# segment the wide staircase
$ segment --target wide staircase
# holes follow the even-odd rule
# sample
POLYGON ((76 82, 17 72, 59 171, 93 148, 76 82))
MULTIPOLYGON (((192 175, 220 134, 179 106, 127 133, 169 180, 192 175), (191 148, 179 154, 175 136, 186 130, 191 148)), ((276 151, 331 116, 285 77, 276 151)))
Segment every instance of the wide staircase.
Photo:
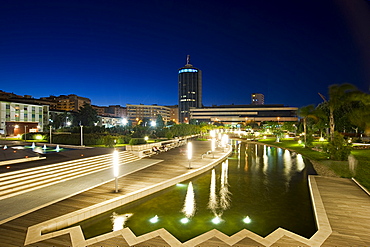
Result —
MULTIPOLYGON (((0 200, 7 198, 37 189, 68 180, 83 176, 103 170, 112 168, 113 162, 113 154, 106 154, 103 155, 75 160, 58 163, 36 167, 17 171, 0 174, 0 200)), ((127 151, 119 152, 118 159, 120 165, 141 159, 127 151)))

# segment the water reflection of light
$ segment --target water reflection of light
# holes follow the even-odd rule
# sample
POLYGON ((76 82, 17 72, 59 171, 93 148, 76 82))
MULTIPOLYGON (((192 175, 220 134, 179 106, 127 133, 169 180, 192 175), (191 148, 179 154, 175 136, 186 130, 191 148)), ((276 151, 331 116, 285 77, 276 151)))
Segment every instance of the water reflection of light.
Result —
POLYGON ((298 171, 302 171, 305 167, 304 161, 302 156, 301 154, 297 154, 296 158, 297 162, 297 169, 298 171))
POLYGON ((213 213, 216 213, 217 204, 216 189, 216 180, 215 171, 213 168, 211 176, 210 192, 210 196, 209 199, 208 208, 212 210, 213 213))
POLYGON ((284 165, 284 171, 286 175, 289 175, 292 167, 292 163, 290 151, 289 150, 285 150, 283 155, 284 165))
POLYGON ((189 183, 185 200, 184 206, 182 211, 185 215, 188 218, 192 217, 195 213, 195 201, 194 192, 192 184, 192 182, 189 182, 189 183))
POLYGON ((249 216, 246 216, 243 220, 243 222, 247 224, 251 223, 251 220, 249 216))
POLYGON ((225 210, 229 208, 230 204, 230 196, 228 180, 228 160, 226 160, 226 161, 222 163, 221 183, 220 196, 220 205, 221 209, 225 210))
POLYGON ((267 169, 268 165, 268 157, 267 150, 266 146, 264 146, 263 155, 263 166, 264 164, 263 169, 264 173, 266 174, 267 169))

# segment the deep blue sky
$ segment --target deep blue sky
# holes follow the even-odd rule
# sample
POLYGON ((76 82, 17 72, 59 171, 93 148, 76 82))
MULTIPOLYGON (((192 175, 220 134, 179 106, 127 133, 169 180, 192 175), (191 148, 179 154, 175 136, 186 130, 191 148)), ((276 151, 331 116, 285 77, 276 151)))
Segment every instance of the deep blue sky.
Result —
POLYGON ((72 94, 90 98, 94 105, 158 104, 163 105, 177 104, 177 70, 186 64, 186 55, 191 55, 191 64, 203 71, 203 104, 207 106, 217 104, 250 104, 250 93, 265 93, 265 104, 283 104, 297 107, 321 102, 318 92, 326 95, 330 84, 352 83, 368 93, 370 82, 370 3, 365 0, 276 0, 252 1, 246 0, 232 1, 204 0, 200 1, 158 0, 143 1, 107 0, 96 1, 62 0, 33 1, 0 0, 0 90, 38 97, 53 95, 72 94))

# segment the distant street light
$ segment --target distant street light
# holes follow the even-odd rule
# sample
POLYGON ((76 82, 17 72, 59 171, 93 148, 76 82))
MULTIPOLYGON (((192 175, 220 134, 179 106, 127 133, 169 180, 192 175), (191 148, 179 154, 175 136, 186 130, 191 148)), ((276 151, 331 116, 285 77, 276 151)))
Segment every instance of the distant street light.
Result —
POLYGON ((189 169, 191 169, 191 165, 192 151, 192 143, 190 142, 188 142, 187 147, 188 148, 187 153, 188 158, 189 162, 189 169))

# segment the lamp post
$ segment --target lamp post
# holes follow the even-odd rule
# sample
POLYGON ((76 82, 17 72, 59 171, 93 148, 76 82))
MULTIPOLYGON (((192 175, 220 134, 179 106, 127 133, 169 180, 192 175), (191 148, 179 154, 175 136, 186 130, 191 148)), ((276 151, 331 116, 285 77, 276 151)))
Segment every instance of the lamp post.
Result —
POLYGON ((25 125, 24 128, 25 129, 24 133, 25 141, 27 140, 26 133, 27 135, 27 127, 29 126, 25 125))
POLYGON ((49 139, 51 145, 52 142, 52 126, 51 125, 49 126, 50 132, 50 138, 49 139))
POLYGON ((81 146, 83 146, 83 125, 80 125, 81 131, 81 135, 80 133, 81 139, 81 146))
POLYGON ((192 143, 190 142, 188 142, 187 147, 188 148, 187 153, 189 163, 189 167, 187 168, 191 169, 191 165, 192 151, 192 143))
POLYGON ((113 172, 115 179, 115 190, 116 194, 118 191, 118 182, 119 168, 118 170, 119 166, 119 160, 118 151, 116 150, 114 150, 113 155, 113 172))

